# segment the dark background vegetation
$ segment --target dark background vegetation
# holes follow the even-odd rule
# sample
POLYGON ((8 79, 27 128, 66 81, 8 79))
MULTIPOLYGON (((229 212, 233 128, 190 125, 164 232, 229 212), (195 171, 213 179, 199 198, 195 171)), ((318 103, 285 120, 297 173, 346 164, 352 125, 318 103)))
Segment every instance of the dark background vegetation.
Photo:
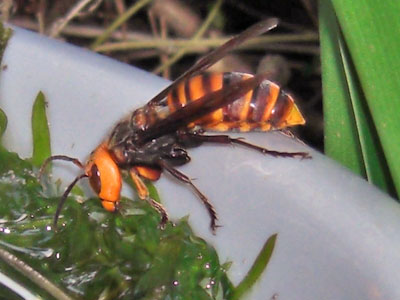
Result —
MULTIPOLYGON (((240 32, 256 22, 269 17, 278 17, 281 21, 280 27, 267 35, 283 35, 281 42, 268 45, 255 45, 249 49, 234 52, 218 65, 213 67, 212 71, 244 71, 254 73, 260 70, 271 72, 271 78, 294 95, 307 120, 307 126, 294 129, 297 136, 318 149, 323 149, 322 101, 319 54, 317 5, 315 0, 275 0, 263 1, 225 0, 202 38, 227 37, 240 32), (309 33, 312 37, 296 42, 289 38, 285 42, 285 36, 301 36, 309 33)), ((78 0, 2 0, 1 5, 1 15, 3 20, 15 25, 39 32, 45 35, 71 43, 81 47, 99 50, 92 46, 97 37, 116 20, 122 16, 131 6, 141 2, 124 0, 94 0, 90 1, 78 0), (83 8, 74 11, 81 3, 83 8), (63 26, 59 24, 65 19, 63 26)), ((206 0, 154 0, 142 8, 119 27, 103 44, 119 43, 125 41, 139 41, 155 39, 161 37, 168 40, 181 39, 191 39, 197 30, 203 23, 216 1, 206 0)), ((101 52, 114 58, 152 72, 179 49, 172 44, 167 48, 156 48, 134 49, 101 52)), ((206 47, 201 47, 201 43, 193 43, 188 53, 173 65, 159 74, 172 80, 192 65, 199 56, 210 50, 206 47)))

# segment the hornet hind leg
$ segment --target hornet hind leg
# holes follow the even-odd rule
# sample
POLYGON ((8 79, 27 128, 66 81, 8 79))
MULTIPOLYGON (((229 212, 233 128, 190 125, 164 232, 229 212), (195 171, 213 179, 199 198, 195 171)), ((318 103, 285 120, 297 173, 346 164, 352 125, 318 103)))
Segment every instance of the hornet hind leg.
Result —
POLYGON ((243 138, 232 138, 227 135, 206 135, 198 133, 193 133, 185 132, 180 134, 180 138, 187 144, 190 140, 193 144, 197 143, 210 142, 208 143, 231 144, 237 144, 260 152, 266 154, 276 157, 298 157, 302 159, 307 159, 312 157, 306 152, 283 152, 271 150, 267 149, 263 147, 246 142, 243 138))

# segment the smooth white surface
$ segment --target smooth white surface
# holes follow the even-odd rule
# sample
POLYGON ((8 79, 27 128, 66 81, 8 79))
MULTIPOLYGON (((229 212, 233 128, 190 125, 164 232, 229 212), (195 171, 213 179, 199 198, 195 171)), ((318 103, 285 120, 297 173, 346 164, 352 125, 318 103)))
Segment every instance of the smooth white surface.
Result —
MULTIPOLYGON (((277 159, 237 147, 207 145, 191 150, 192 162, 179 169, 196 179, 195 183, 211 200, 219 215, 220 227, 214 237, 209 230, 209 218, 203 206, 188 188, 165 175, 155 184, 172 218, 190 215, 191 224, 197 233, 215 246, 222 261, 233 261, 229 276, 236 284, 242 279, 264 243, 271 234, 278 233, 277 245, 267 271, 252 292, 248 295, 248 299, 269 299, 275 294, 281 299, 400 299, 400 250, 400 205, 380 191, 313 150, 277 133, 253 133, 244 135, 248 141, 278 150, 289 151, 311 151, 313 160, 277 159)), ((16 30, 6 50, 3 63, 8 67, 0 76, 0 105, 9 117, 9 124, 5 139, 9 147, 25 156, 30 156, 31 134, 30 117, 33 100, 41 89, 48 99, 48 112, 51 129, 53 153, 70 155, 84 160, 121 117, 146 102, 168 83, 142 71, 75 47, 50 40, 22 30, 16 30)), ((73 165, 59 163, 57 173, 68 181, 79 172, 73 165)))

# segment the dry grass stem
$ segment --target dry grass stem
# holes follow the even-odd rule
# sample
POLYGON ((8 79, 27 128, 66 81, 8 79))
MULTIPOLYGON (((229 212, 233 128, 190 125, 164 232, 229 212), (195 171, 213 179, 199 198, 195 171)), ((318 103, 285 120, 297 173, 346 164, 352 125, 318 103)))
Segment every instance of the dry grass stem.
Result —
MULTIPOLYGON (((214 5, 210 11, 206 19, 201 26, 194 35, 190 41, 193 43, 195 43, 202 37, 213 21, 217 15, 218 12, 223 2, 223 0, 218 0, 214 5)), ((166 69, 173 65, 175 63, 186 54, 186 50, 188 50, 183 47, 168 60, 154 70, 153 73, 158 74, 162 72, 166 69)))
POLYGON ((201 20, 198 14, 193 11, 184 1, 174 0, 155 0, 153 4, 151 9, 156 17, 160 18, 160 17, 164 18, 168 28, 171 28, 178 36, 190 38, 194 34, 201 24, 201 20))
POLYGON ((65 26, 73 19, 78 16, 79 16, 80 12, 91 2, 94 0, 81 0, 75 4, 68 12, 65 16, 60 18, 56 19, 50 27, 48 35, 53 38, 58 36, 65 26))
MULTIPOLYGON (((124 0, 116 0, 115 2, 115 6, 117 11, 120 17, 122 15, 126 12, 126 6, 124 0)), ((126 36, 127 30, 128 32, 128 27, 127 23, 125 23, 121 25, 121 30, 124 41, 127 37, 126 36)))
POLYGON ((104 30, 104 32, 95 40, 91 46, 92 49, 95 48, 100 45, 109 38, 111 34, 141 9, 145 6, 153 1, 154 0, 140 0, 136 2, 132 5, 132 6, 116 19, 114 21, 108 28, 104 30))
MULTIPOLYGON (((175 51, 180 48, 186 48, 186 51, 192 53, 196 53, 205 49, 203 48, 215 48, 226 42, 230 38, 224 37, 219 38, 203 38, 195 40, 177 39, 169 39, 167 40, 159 39, 136 41, 124 42, 108 43, 94 48, 94 50, 98 52, 121 51, 125 51, 139 49, 161 49, 165 51, 175 51)), ((311 51, 310 53, 319 48, 316 44, 318 41, 318 33, 307 33, 303 34, 278 34, 267 36, 263 36, 252 39, 237 48, 238 49, 258 49, 267 47, 271 48, 271 44, 283 50, 289 43, 291 48, 295 46, 291 43, 313 43, 316 45, 298 45, 300 49, 306 50, 307 49, 311 51), (278 45, 283 43, 287 44, 284 47, 278 45)), ((288 48, 286 52, 291 52, 288 48)))
MULTIPOLYGON (((60 33, 65 36, 84 38, 91 39, 95 38, 99 36, 104 32, 103 28, 90 25, 79 25, 71 23, 64 27, 60 33)), ((150 40, 154 38, 150 35, 145 33, 140 32, 130 31, 125 33, 121 30, 112 33, 110 37, 114 40, 120 41, 125 40, 150 40)), ((24 18, 13 18, 10 23, 17 26, 31 30, 38 31, 38 23, 30 19, 24 18)))

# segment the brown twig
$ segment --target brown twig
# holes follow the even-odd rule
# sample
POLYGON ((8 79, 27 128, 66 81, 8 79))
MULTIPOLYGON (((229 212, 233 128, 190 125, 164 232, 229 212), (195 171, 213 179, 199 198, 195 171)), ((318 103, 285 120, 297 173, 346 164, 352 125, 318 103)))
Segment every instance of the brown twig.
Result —
POLYGON ((50 27, 48 34, 51 37, 57 37, 66 25, 73 19, 79 16, 79 15, 87 5, 88 5, 94 0, 80 0, 70 9, 64 17, 59 18, 54 21, 50 27))

